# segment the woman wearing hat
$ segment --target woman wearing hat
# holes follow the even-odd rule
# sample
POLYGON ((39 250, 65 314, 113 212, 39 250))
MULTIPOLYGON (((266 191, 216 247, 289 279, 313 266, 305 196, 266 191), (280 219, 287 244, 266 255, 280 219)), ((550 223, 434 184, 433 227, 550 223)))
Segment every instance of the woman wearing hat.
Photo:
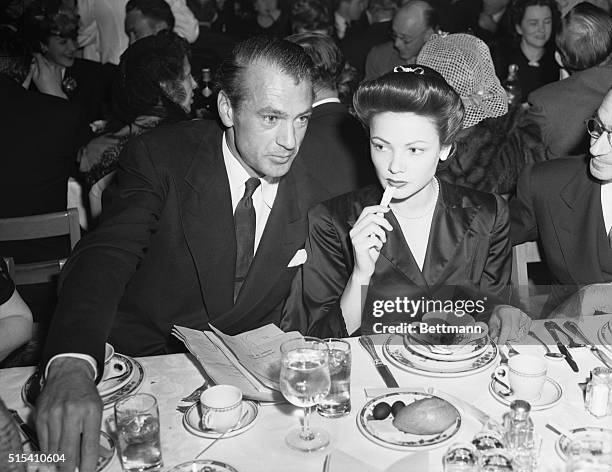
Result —
POLYGON ((439 73, 425 66, 403 66, 379 78, 362 83, 354 95, 354 107, 358 117, 369 131, 370 150, 379 183, 332 199, 317 206, 309 212, 309 234, 306 244, 307 259, 296 276, 286 306, 282 327, 321 337, 350 335, 359 331, 366 334, 379 332, 377 323, 400 326, 420 318, 425 310, 411 310, 410 301, 437 300, 454 305, 471 300, 473 317, 487 320, 491 334, 504 340, 520 335, 529 325, 529 319, 517 309, 501 304, 506 299, 510 273, 511 244, 508 238, 509 224, 507 205, 503 198, 446 183, 436 178, 436 169, 439 163, 451 158, 456 137, 463 127, 464 107, 460 98, 439 73), (393 193, 389 205, 381 199, 389 188, 393 193), (379 313, 381 304, 386 307, 384 314, 379 313), (398 298, 401 306, 393 305, 398 298))

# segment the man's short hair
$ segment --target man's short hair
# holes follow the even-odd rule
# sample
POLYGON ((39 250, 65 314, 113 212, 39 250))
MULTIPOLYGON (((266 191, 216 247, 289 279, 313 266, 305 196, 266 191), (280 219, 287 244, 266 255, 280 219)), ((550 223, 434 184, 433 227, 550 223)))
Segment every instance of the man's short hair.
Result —
POLYGON ((345 61, 340 50, 333 39, 325 35, 317 33, 301 33, 287 37, 286 39, 301 46, 311 59, 313 64, 313 83, 315 90, 321 88, 325 88, 333 90, 337 90, 338 81, 343 70, 345 61))
POLYGON ((398 9, 398 5, 396 0, 369 0, 367 9, 372 15, 381 14, 385 13, 391 15, 398 9))
POLYGON ((291 11, 292 21, 292 29, 293 33, 320 31, 326 31, 329 35, 333 34, 333 26, 332 17, 326 3, 319 0, 294 0, 291 11))
POLYGON ((0 75, 3 75, 21 84, 26 78, 30 68, 32 59, 32 52, 28 42, 12 29, 6 26, 0 26, 0 75))
POLYGON ((244 77, 247 69, 251 64, 262 63, 272 66, 292 78, 298 83, 304 80, 312 82, 313 63, 302 47, 287 40, 264 36, 257 36, 241 42, 235 46, 230 57, 223 62, 217 73, 217 87, 225 93, 234 109, 240 107, 247 91, 244 85, 244 77))
POLYGON ((174 30, 175 22, 175 18, 169 5, 163 0, 129 0, 126 6, 126 14, 134 10, 138 10, 146 17, 157 21, 166 23, 170 31, 174 30))
POLYGON ((416 3, 426 4, 423 13, 425 22, 425 26, 433 30, 439 29, 439 13, 436 8, 434 4, 429 0, 405 0, 401 2, 400 9, 403 9, 409 5, 416 3))
POLYGON ((562 20, 556 38, 556 44, 564 66, 568 71, 581 71, 599 65, 606 60, 612 51, 612 17, 604 10, 585 1, 573 7, 562 20))

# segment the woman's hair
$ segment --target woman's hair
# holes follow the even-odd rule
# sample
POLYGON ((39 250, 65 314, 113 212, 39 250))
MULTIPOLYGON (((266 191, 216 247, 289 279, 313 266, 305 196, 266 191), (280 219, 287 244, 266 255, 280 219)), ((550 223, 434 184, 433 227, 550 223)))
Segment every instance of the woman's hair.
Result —
POLYGON ((292 33, 313 32, 324 32, 330 36, 332 36, 334 29, 332 18, 327 4, 317 0, 295 0, 292 5, 291 13, 292 29, 292 33))
POLYGON ((189 58, 189 46, 187 42, 171 31, 163 30, 155 35, 143 38, 130 45, 121 57, 119 68, 119 75, 113 94, 113 108, 115 113, 120 120, 127 123, 131 122, 137 117, 143 115, 159 116, 163 118, 174 119, 184 118, 185 113, 172 97, 160 86, 161 82, 178 83, 184 79, 184 60, 189 58))
POLYGON ((48 43, 51 36, 57 36, 76 40, 78 33, 78 27, 79 17, 74 12, 66 10, 60 10, 56 11, 44 8, 32 8, 28 13, 25 22, 24 33, 30 42, 35 51, 40 51, 40 45, 48 43))
POLYGON ((551 39, 555 37, 555 33, 558 28, 560 20, 560 13, 556 0, 513 0, 510 6, 509 12, 510 30, 514 36, 516 41, 519 42, 521 37, 516 30, 516 26, 520 26, 525 14, 527 8, 531 6, 538 6, 549 7, 552 17, 552 26, 551 39))
POLYGON ((435 125, 439 134, 440 142, 443 146, 451 145, 462 128, 464 108, 460 97, 438 72, 428 67, 419 65, 395 67, 394 71, 375 79, 363 82, 357 90, 353 98, 354 108, 359 119, 368 128, 372 118, 376 114, 387 112, 402 113, 409 112, 430 119, 435 125))

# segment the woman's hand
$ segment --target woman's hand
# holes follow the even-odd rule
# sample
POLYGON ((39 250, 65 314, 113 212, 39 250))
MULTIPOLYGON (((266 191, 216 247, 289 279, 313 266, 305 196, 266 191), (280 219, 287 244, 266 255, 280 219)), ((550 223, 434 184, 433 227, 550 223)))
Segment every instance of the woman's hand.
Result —
POLYGON ((497 338, 497 345, 505 344, 507 341, 520 339, 528 333, 531 325, 531 318, 519 309, 515 307, 507 305, 499 305, 494 308, 488 323, 490 337, 493 339, 497 338))
POLYGON ((359 280, 369 280, 374 271, 375 264, 379 256, 380 251, 387 238, 386 231, 392 231, 393 229, 390 223, 384 218, 383 214, 389 211, 388 207, 376 205, 364 208, 364 209, 349 233, 353 247, 355 261, 355 265, 353 271, 353 277, 359 280))

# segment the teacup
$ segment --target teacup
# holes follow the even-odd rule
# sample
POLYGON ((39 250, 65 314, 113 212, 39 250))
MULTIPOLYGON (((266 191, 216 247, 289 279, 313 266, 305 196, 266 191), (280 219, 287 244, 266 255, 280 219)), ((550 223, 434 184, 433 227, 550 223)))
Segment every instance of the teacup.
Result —
POLYGON ((508 365, 502 365, 498 366, 494 373, 494 379, 505 385, 510 387, 514 396, 519 399, 528 400, 533 400, 539 398, 544 384, 546 380, 547 366, 547 362, 543 358, 525 354, 521 354, 511 357, 508 361, 508 365))
POLYGON ((201 419, 201 428, 208 429, 221 433, 225 432, 236 426, 240 420, 242 413, 242 391, 236 387, 229 385, 218 385, 209 388, 201 393, 199 406, 201 419))

